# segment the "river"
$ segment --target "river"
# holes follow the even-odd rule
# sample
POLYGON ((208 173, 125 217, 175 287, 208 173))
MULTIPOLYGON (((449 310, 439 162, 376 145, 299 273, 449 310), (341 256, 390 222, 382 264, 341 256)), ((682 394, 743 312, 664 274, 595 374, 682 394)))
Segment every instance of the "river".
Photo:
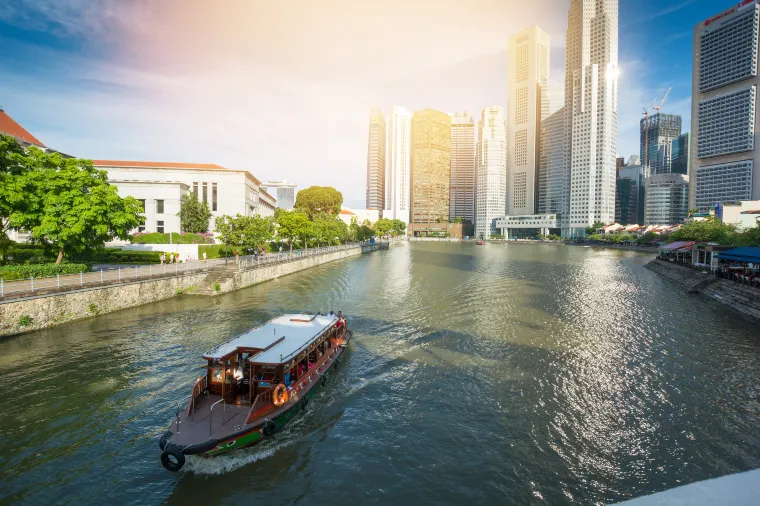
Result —
POLYGON ((652 257, 631 252, 548 245, 413 243, 337 262, 212 299, 184 296, 0 341, 0 503, 17 504, 332 504, 588 504, 614 502, 704 479, 760 467, 760 333, 757 325, 700 296, 688 295, 642 266, 652 257), (346 312, 355 334, 337 377, 289 427, 260 446, 211 459, 191 457, 182 472, 173 474, 161 467, 156 441, 202 366, 200 355, 216 344, 280 313, 332 309, 346 312))

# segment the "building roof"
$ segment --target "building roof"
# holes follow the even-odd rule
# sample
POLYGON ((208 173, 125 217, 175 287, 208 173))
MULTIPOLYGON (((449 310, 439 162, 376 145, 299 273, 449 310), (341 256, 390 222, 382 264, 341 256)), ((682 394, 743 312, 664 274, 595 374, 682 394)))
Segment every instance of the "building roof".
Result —
POLYGON ((693 246, 695 243, 695 241, 676 241, 661 247, 662 250, 678 250, 693 246))
POLYGON ((748 263, 760 264, 760 247, 741 247, 722 252, 718 255, 721 260, 727 260, 748 263))
POLYGON ((345 209, 341 209, 339 214, 344 215, 354 215, 356 214, 350 211, 345 209))
POLYGON ((206 359, 220 359, 234 352, 239 348, 264 350, 248 358, 252 363, 279 364, 290 360, 327 329, 338 321, 337 316, 319 316, 303 314, 285 314, 228 341, 219 345, 202 356, 206 359))
POLYGON ((46 147, 42 142, 30 133, 14 120, 0 108, 0 132, 14 137, 22 141, 42 147, 46 147))
POLYGON ((241 170, 231 169, 215 164, 206 164, 192 163, 170 162, 134 161, 114 160, 92 160, 93 165, 97 167, 145 168, 180 170, 206 170, 245 173, 248 178, 258 186, 260 191, 270 197, 271 197, 262 186, 261 182, 247 170, 241 170))

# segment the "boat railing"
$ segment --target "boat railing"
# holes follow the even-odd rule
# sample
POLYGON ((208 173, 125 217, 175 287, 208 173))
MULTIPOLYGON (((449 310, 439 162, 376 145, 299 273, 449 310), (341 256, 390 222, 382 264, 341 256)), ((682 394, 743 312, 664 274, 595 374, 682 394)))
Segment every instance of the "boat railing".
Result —
MULTIPOLYGON (((223 411, 226 411, 226 403, 224 398, 223 398, 213 404, 210 408, 209 421, 209 436, 211 436, 213 427, 213 411, 214 407, 220 403, 223 403, 223 411)), ((223 426, 224 424, 224 418, 222 424, 223 426)))
POLYGON ((250 408, 248 416, 246 420, 250 422, 252 415, 265 408, 269 406, 273 405, 273 396, 274 388, 271 388, 258 394, 255 399, 250 408))
POLYGON ((177 406, 175 417, 176 431, 178 435, 180 431, 180 413, 182 412, 182 408, 185 402, 187 402, 193 396, 189 395, 179 400, 177 406))
POLYGON ((191 395, 189 397, 192 399, 188 403, 185 411, 186 416, 194 415, 195 409, 195 403, 197 398, 205 391, 208 386, 208 378, 207 373, 205 373, 194 382, 191 395))

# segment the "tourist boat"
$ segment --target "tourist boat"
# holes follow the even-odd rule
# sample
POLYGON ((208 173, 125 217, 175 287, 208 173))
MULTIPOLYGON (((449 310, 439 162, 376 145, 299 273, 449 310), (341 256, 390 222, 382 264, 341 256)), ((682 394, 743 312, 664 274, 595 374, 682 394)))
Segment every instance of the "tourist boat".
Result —
POLYGON ((476 243, 476 245, 485 245, 485 241, 481 240, 478 240, 476 243))
POLYGON ((333 370, 338 368, 339 361, 352 335, 342 316, 328 315, 288 314, 271 320, 215 347, 203 355, 205 372, 193 383, 191 394, 179 402, 178 409, 167 431, 159 440, 162 465, 170 471, 179 471, 184 464, 186 455, 214 455, 252 445, 271 437, 295 416, 305 409, 318 390, 328 382, 333 370))

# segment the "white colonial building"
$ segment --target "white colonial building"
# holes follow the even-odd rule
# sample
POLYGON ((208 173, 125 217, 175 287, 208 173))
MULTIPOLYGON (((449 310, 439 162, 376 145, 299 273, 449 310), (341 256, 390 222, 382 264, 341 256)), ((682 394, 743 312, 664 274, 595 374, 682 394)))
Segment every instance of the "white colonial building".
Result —
POLYGON ((249 171, 228 169, 214 164, 94 160, 94 167, 108 171, 108 181, 117 187, 121 196, 131 196, 143 202, 146 220, 140 231, 153 232, 180 232, 179 211, 181 195, 192 191, 200 201, 207 203, 212 214, 208 228, 213 231, 215 218, 223 215, 264 216, 273 216, 277 201, 263 189, 260 182, 249 171))

